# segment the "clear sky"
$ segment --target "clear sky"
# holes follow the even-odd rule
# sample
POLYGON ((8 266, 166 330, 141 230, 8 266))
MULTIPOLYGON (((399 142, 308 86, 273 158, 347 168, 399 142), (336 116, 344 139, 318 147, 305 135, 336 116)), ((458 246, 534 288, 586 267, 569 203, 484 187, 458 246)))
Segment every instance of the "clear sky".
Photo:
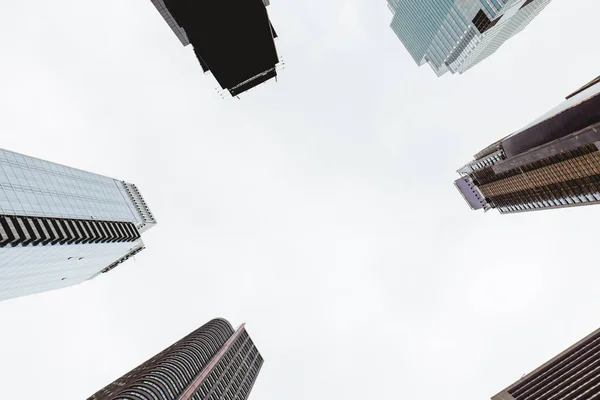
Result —
POLYGON ((554 0, 532 24, 488 59, 463 75, 438 77, 426 66, 418 68, 389 27, 392 16, 383 0, 273 1, 268 11, 279 35, 277 47, 285 63, 278 82, 269 82, 237 99, 220 99, 213 76, 203 75, 191 48, 182 47, 149 0, 34 0, 3 2, 0 14, 0 147, 136 183, 160 223, 145 234, 146 250, 110 273, 75 287, 0 303, 0 377, 3 399, 83 399, 215 316, 226 317, 236 326, 243 322, 266 360, 250 400, 361 399, 486 399, 598 327, 598 226, 599 206, 501 216, 496 212, 472 212, 454 187, 455 171, 485 146, 528 123, 600 73, 597 34, 599 0, 554 0))

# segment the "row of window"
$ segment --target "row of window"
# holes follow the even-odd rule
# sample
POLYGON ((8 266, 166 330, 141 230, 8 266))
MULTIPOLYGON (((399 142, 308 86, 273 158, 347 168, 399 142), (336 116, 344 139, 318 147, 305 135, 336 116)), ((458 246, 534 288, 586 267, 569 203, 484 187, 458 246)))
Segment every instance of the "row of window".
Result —
POLYGON ((550 188, 567 191, 571 188, 576 188, 582 185, 595 185, 600 183, 600 153, 575 158, 527 172, 481 186, 479 187, 486 197, 502 196, 511 193, 530 190, 546 190, 550 188))
POLYGON ((125 189, 128 195, 142 217, 143 220, 145 220, 144 216, 146 213, 151 221, 155 222, 155 219, 153 215, 141 194, 138 189, 136 185, 127 183, 128 182, 122 182, 125 189))
POLYGON ((181 386, 181 391, 187 387, 209 362, 223 345, 233 332, 231 328, 219 320, 215 320, 181 340, 166 350, 165 355, 157 360, 157 365, 171 373, 181 386))
POLYGON ((496 174, 487 168, 482 171, 478 171, 474 173, 474 177, 478 184, 481 185, 501 180, 524 173, 552 165, 559 164, 569 160, 584 157, 588 158, 591 156, 590 162, 597 165, 600 165, 600 153, 594 143, 574 149, 524 165, 518 168, 511 169, 507 171, 496 174))
POLYGON ((68 180, 73 180, 86 182, 93 185, 99 185, 109 187, 113 185, 112 179, 99 175, 69 167, 64 166, 22 155, 13 152, 13 156, 17 156, 22 160, 18 161, 3 157, 7 155, 4 150, 0 154, 0 169, 6 172, 7 174, 12 173, 16 176, 20 176, 24 177, 29 176, 33 177, 43 175, 47 178, 54 176, 64 178, 68 180))
MULTIPOLYGON (((556 198, 552 198, 529 201, 522 203, 497 207, 500 211, 505 213, 522 211, 526 211, 545 208, 551 208, 591 202, 596 202, 600 201, 600 192, 594 192, 596 193, 574 196, 568 196, 556 198)), ((494 204, 499 203, 495 199, 494 204)))
POLYGON ((219 350, 233 333, 233 329, 227 321, 220 319, 216 319, 209 322, 145 362, 95 394, 89 400, 123 399, 130 400, 174 400, 178 398, 219 350))
POLYGON ((600 391, 600 370, 597 365, 600 358, 600 332, 579 344, 520 383, 511 388, 508 392, 517 400, 528 399, 537 400, 544 396, 549 395, 551 390, 557 386, 562 388, 559 399, 592 399, 598 396, 600 391), (548 383, 552 383, 552 388, 548 387, 548 383))
POLYGON ((475 171, 480 170, 486 168, 491 167, 499 162, 505 158, 502 149, 489 155, 481 159, 477 160, 468 165, 475 171))
MULTIPOLYGON (((198 377, 234 333, 233 329, 226 320, 216 319, 198 329, 128 373, 90 398, 90 400, 110 399, 125 400, 176 400, 198 377)), ((244 400, 263 361, 246 332, 242 331, 240 335, 210 372, 202 384, 206 383, 202 390, 195 393, 193 399, 244 400)))
POLYGON ((121 222, 90 220, 68 219, 33 217, 0 215, 0 248, 9 245, 13 246, 61 245, 95 243, 130 242, 137 240, 140 236, 138 231, 134 224, 129 222, 121 222))
POLYGON ((240 336, 234 343, 214 369, 203 384, 198 390, 193 398, 197 400, 238 400, 245 399, 262 364, 262 358, 246 331, 243 331, 240 336))

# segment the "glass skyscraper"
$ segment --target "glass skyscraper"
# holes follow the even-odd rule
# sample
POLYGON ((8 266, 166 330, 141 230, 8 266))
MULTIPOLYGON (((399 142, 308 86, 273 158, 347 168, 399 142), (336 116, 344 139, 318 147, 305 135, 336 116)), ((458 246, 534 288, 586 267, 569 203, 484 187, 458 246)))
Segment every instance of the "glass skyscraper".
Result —
POLYGON ((453 73, 462 73, 492 54, 508 39, 526 27, 551 0, 388 0, 388 6, 394 14, 391 27, 418 65, 429 64, 436 74, 440 76, 449 71, 453 73))
POLYGON ((144 248, 140 234, 156 224, 156 220, 135 185, 114 179, 0 149, 0 300, 61 288, 80 283, 110 270, 144 248))
POLYGON ((564 102, 521 129, 492 144, 476 154, 473 160, 458 170, 461 177, 454 183, 472 209, 498 209, 502 214, 587 205, 600 204, 600 76, 566 98, 564 102))
POLYGON ((236 331, 227 320, 218 318, 207 323, 89 397, 88 400, 247 400, 264 360, 246 331, 243 323, 236 331))

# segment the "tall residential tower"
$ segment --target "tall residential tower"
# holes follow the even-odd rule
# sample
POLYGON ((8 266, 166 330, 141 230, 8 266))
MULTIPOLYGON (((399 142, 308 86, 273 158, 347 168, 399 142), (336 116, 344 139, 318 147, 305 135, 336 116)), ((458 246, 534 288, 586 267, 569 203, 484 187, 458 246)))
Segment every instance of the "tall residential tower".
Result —
POLYGON ((135 185, 125 182, 0 149, 0 300, 71 286, 93 278, 112 269, 145 248, 140 235, 156 224, 156 220, 135 185))
POLYGON ((510 386, 492 398, 492 400, 595 400, 600 399, 600 329, 591 334, 532 372, 526 375, 510 386))
POLYGON ((440 76, 449 71, 453 73, 462 73, 492 54, 508 39, 522 30, 549 4, 551 0, 388 0, 388 6, 394 14, 391 27, 418 65, 429 64, 436 74, 440 76))
POLYGON ((520 130, 494 143, 475 155, 475 159, 458 170, 461 177, 454 183, 472 209, 498 209, 501 214, 595 204, 600 203, 600 81, 599 77, 567 97, 566 101, 520 130))
POLYGON ((232 96, 236 96, 260 84, 277 76, 276 66, 279 60, 274 41, 277 35, 270 21, 266 8, 269 4, 268 0, 199 1, 194 0, 151 0, 155 7, 184 46, 191 44, 204 73, 210 71, 223 89, 227 89, 232 96))
POLYGON ((263 359, 245 329, 244 323, 235 331, 229 322, 223 319, 214 319, 188 335, 88 398, 88 400, 246 400, 255 382, 263 363, 263 359))

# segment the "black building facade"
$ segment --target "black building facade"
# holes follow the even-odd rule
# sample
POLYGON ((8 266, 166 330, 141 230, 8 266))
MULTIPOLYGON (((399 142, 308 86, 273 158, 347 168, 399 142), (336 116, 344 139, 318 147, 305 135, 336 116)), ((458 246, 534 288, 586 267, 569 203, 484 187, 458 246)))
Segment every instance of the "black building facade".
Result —
POLYGON ((227 89, 232 95, 236 96, 264 82, 277 76, 276 67, 279 61, 274 41, 277 35, 271 23, 266 10, 267 1, 257 0, 205 1, 183 0, 151 0, 183 45, 192 44, 195 54, 204 72, 210 71, 223 89, 227 89))

